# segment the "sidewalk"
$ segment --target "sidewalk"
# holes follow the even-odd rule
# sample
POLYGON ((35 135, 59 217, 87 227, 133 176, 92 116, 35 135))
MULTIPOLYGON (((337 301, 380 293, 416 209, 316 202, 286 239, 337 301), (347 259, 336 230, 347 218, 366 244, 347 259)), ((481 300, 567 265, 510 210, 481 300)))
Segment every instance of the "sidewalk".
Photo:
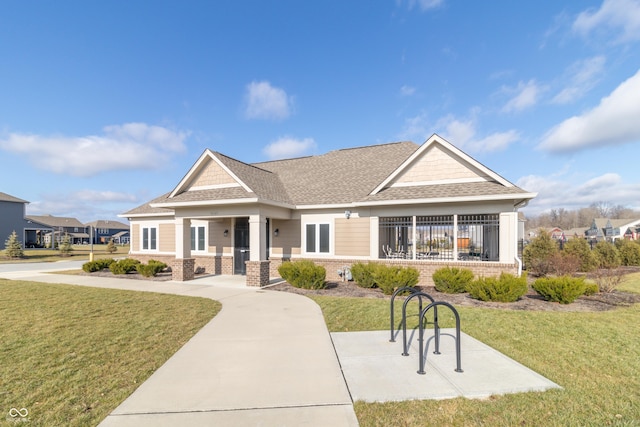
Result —
POLYGON ((358 426, 357 420, 343 375, 320 309, 312 300, 298 295, 247 288, 231 281, 227 288, 224 283, 213 286, 205 280, 188 282, 158 282, 23 272, 2 274, 3 277, 51 283, 64 283, 109 288, 159 292, 212 298, 221 302, 223 307, 219 314, 204 327, 102 422, 99 426, 333 426, 358 426))

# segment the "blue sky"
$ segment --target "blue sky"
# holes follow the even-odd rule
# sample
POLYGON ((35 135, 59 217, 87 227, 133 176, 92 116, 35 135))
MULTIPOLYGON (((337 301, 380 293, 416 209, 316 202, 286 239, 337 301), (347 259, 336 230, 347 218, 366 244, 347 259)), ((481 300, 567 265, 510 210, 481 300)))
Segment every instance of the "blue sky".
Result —
POLYGON ((540 194, 523 212, 532 215, 554 208, 576 209, 600 201, 640 210, 640 0, 520 1, 384 0, 321 1, 106 1, 9 1, 0 3, 0 191, 30 201, 27 214, 73 216, 84 222, 112 218, 173 188, 207 147, 248 163, 273 159, 325 153, 335 149, 406 140, 422 143, 435 132, 523 189, 540 194))

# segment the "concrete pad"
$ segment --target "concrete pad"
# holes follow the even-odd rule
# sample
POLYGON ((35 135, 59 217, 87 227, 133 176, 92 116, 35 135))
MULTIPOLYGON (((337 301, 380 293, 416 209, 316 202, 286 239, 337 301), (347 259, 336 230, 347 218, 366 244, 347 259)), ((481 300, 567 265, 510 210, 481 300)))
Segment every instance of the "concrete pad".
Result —
POLYGON ((433 354, 434 347, 433 330, 428 330, 425 336, 425 375, 418 374, 419 364, 419 350, 416 333, 412 338, 408 356, 402 356, 403 346, 401 333, 394 342, 389 342, 389 331, 332 333, 331 336, 350 392, 354 401, 379 402, 425 399, 443 399, 459 397, 480 398, 509 393, 547 390, 561 387, 553 382, 468 335, 461 332, 461 362, 463 373, 456 372, 455 329, 441 329, 440 355, 433 354))

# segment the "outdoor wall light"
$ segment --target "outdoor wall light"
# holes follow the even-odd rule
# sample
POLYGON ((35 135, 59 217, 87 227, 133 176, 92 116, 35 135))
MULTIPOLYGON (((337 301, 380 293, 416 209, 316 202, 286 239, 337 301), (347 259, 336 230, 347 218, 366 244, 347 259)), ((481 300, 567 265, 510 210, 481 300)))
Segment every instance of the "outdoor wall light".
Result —
POLYGON ((228 235, 228 231, 226 228, 223 233, 224 237, 227 237, 228 235))
POLYGON ((349 210, 345 210, 344 214, 346 219, 349 219, 351 215, 351 211, 349 210))
POLYGON ((276 238, 279 234, 279 230, 277 227, 274 231, 274 236, 276 236, 276 238))

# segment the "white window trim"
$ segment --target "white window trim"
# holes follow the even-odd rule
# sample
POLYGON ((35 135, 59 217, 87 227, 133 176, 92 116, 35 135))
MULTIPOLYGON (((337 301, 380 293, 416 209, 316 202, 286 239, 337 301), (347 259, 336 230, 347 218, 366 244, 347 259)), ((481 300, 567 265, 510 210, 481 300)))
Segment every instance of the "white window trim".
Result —
MULTIPOLYGON (((140 252, 150 252, 154 253, 159 252, 159 224, 150 224, 148 225, 141 225, 140 230, 140 252), (146 229, 150 230, 155 228, 156 232, 155 245, 156 245, 155 249, 150 248, 144 249, 144 230, 146 229)), ((150 236, 149 232, 149 247, 151 242, 150 236)))
POLYGON ((303 246, 303 254, 315 257, 332 256, 334 251, 333 230, 333 223, 330 221, 309 221, 302 224, 303 246), (328 252, 319 252, 320 244, 320 225, 328 225, 329 229, 329 248, 328 252), (316 226, 315 230, 316 238, 315 246, 316 250, 315 252, 311 252, 307 251, 307 225, 312 225, 316 226))
MULTIPOLYGON (((208 252, 208 245, 209 247, 208 240, 208 223, 200 223, 192 222, 190 228, 196 230, 195 243, 196 249, 191 249, 191 252, 194 253, 203 254, 208 252), (201 250, 197 249, 198 237, 198 228, 204 228, 204 248, 201 250)), ((188 237, 191 239, 191 236, 188 237)))

